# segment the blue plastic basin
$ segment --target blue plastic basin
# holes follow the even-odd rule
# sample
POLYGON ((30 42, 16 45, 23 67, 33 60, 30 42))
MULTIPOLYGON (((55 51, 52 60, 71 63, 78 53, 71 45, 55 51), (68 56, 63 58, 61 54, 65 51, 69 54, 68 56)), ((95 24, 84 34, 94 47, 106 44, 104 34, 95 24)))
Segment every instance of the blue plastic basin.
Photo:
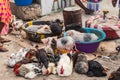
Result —
POLYGON ((27 6, 32 4, 33 0, 14 0, 16 5, 19 6, 27 6))

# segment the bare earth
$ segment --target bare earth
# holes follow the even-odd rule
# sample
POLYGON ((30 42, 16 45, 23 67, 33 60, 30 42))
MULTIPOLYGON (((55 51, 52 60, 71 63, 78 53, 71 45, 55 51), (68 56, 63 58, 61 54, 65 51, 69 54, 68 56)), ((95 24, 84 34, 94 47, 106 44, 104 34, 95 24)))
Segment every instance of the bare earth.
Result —
MULTIPOLYGON (((3 53, 4 52, 0 52, 0 80, 27 80, 22 77, 20 77, 16 76, 13 72, 13 69, 7 67, 6 62, 7 64, 7 60, 10 55, 11 54, 17 51, 21 48, 24 47, 32 48, 36 45, 34 44, 38 44, 42 46, 40 43, 36 43, 32 42, 33 46, 31 45, 31 41, 30 41, 26 39, 20 39, 17 37, 11 34, 10 34, 6 36, 2 36, 4 37, 11 40, 11 42, 7 43, 5 43, 5 45, 9 50, 10 51, 3 53)), ((42 75, 37 77, 34 79, 31 80, 107 80, 108 77, 111 72, 117 69, 120 65, 120 60, 114 61, 105 61, 101 59, 95 59, 98 61, 102 64, 109 69, 108 74, 108 76, 106 77, 98 77, 100 78, 94 77, 88 77, 85 75, 81 75, 74 72, 73 73, 71 76, 67 77, 59 77, 56 75, 42 76, 42 75)), ((118 41, 120 42, 120 39, 117 40, 107 41, 102 42, 99 47, 96 53, 102 52, 100 53, 103 55, 107 55, 107 54, 115 52, 115 47, 119 44, 115 42, 118 41), (105 51, 103 52, 100 51, 100 47, 105 47, 105 51)), ((103 0, 101 7, 101 10, 108 10, 111 12, 108 14, 116 15, 117 17, 118 13, 118 8, 113 8, 111 4, 111 0, 103 0)), ((40 20, 49 20, 59 18, 59 19, 63 19, 62 14, 63 13, 55 13, 57 14, 53 14, 40 18, 40 20)), ((83 27, 84 25, 84 21, 91 16, 89 15, 85 15, 83 11, 83 27)), ((93 59, 95 57, 91 54, 87 54, 89 59, 93 59)), ((24 35, 24 32, 23 33, 24 35)))

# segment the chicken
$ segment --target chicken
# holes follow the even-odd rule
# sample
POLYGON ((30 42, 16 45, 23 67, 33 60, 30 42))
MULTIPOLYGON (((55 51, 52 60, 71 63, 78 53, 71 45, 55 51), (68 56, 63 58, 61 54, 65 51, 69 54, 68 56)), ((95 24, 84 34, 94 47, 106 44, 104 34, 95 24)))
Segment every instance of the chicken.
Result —
POLYGON ((36 77, 37 75, 42 74, 42 71, 36 63, 34 64, 35 63, 31 63, 27 64, 23 64, 20 68, 19 67, 17 71, 19 75, 24 77, 27 78, 31 79, 36 77))
POLYGON ((72 56, 68 53, 69 54, 64 54, 60 55, 60 59, 57 64, 57 68, 58 76, 70 76, 72 74, 73 70, 73 65, 72 56))
POLYGON ((75 71, 80 74, 84 74, 87 73, 88 69, 88 62, 86 56, 82 54, 78 54, 77 60, 75 66, 75 71))
MULTIPOLYGON (((29 63, 35 62, 36 57, 35 56, 35 50, 34 49, 30 49, 26 54, 24 59, 18 62, 14 65, 14 71, 16 75, 18 75, 17 71, 21 65, 29 63)), ((37 61, 36 60, 36 62, 37 62, 37 61)))
POLYGON ((45 74, 48 74, 46 75, 51 74, 57 74, 57 69, 55 65, 55 63, 49 63, 48 68, 46 70, 45 74))
POLYGON ((14 30, 18 31, 18 29, 21 33, 23 22, 22 20, 16 20, 18 21, 14 21, 12 24, 13 30, 14 30))
POLYGON ((60 36, 62 33, 62 28, 64 27, 61 27, 59 23, 51 23, 50 27, 52 32, 54 36, 60 36))
POLYGON ((100 63, 96 61, 90 60, 89 62, 88 60, 89 69, 87 73, 87 76, 91 77, 95 76, 98 77, 102 77, 107 76, 107 75, 106 71, 100 63))
POLYGON ((8 60, 7 65, 10 67, 14 67, 15 64, 20 61, 24 59, 25 57, 25 56, 30 49, 24 48, 26 49, 22 48, 17 52, 12 54, 11 55, 8 60))
POLYGON ((112 72, 109 77, 108 80, 120 80, 120 66, 117 70, 112 72))
POLYGON ((38 49, 36 52, 36 57, 38 61, 41 65, 42 62, 47 70, 48 66, 49 63, 46 51, 43 49, 38 49))

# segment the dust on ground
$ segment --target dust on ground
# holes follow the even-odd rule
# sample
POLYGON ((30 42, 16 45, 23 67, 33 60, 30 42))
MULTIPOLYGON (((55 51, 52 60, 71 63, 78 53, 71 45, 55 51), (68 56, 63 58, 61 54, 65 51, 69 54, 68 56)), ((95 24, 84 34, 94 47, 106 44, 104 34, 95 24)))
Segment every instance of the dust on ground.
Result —
MULTIPOLYGON (((11 40, 11 42, 3 44, 10 50, 7 52, 0 52, 0 80, 27 80, 22 77, 19 77, 15 75, 12 68, 8 68, 6 64, 9 56, 13 53, 18 51, 21 48, 26 47, 31 48, 35 48, 33 47, 37 44, 43 46, 39 43, 35 43, 30 41, 26 39, 19 39, 21 38, 14 35, 10 34, 6 35, 8 36, 2 36, 4 37, 11 40)), ((105 61, 101 59, 95 59, 98 61, 104 66, 108 68, 110 70, 106 73, 108 73, 108 76, 104 77, 94 77, 90 78, 92 77, 88 77, 85 75, 81 75, 74 72, 73 73, 71 76, 67 77, 60 77, 56 75, 43 76, 41 75, 37 77, 34 77, 36 78, 31 80, 107 80, 110 73, 115 70, 120 66, 120 60, 112 61, 105 61)), ((105 41, 101 43, 98 49, 98 52, 95 53, 99 53, 100 47, 104 47, 105 48, 105 52, 102 52, 99 54, 106 55, 112 52, 115 52, 115 48, 118 44, 117 45, 116 40, 113 40, 109 41, 105 41)), ((109 10, 110 13, 108 14, 112 15, 116 15, 117 17, 118 13, 118 7, 114 8, 112 7, 111 0, 103 0, 101 4, 102 4, 101 6, 101 10, 107 10, 105 9, 109 10), (102 6, 103 5, 105 6, 102 6)), ((62 19, 63 19, 62 12, 58 13, 57 13, 45 16, 39 19, 40 20, 53 20, 57 18, 62 19)), ((83 27, 84 25, 84 21, 91 16, 89 15, 85 15, 83 11, 82 17, 83 21, 83 27)), ((88 54, 90 60, 93 56, 93 58, 95 57, 91 54, 88 54)), ((119 38, 118 40, 120 40, 119 38)))

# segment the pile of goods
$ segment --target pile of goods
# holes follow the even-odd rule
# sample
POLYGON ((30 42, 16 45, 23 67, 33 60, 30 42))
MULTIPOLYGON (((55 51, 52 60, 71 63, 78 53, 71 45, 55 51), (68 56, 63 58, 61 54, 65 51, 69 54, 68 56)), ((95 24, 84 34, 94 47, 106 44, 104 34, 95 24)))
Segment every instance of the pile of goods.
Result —
MULTIPOLYGON (((98 37, 94 34, 89 34, 80 32, 73 30, 69 30, 65 32, 67 36, 61 37, 59 38, 55 37, 51 37, 45 38, 41 40, 44 45, 43 47, 36 46, 34 49, 30 49, 24 48, 20 49, 18 52, 14 53, 9 57, 7 65, 12 68, 14 68, 14 73, 18 76, 22 76, 22 77, 31 79, 34 78, 39 75, 45 75, 56 74, 59 76, 70 76, 73 72, 74 67, 76 72, 80 74, 85 74, 90 77, 94 76, 99 77, 106 76, 107 74, 107 73, 103 71, 105 70, 103 67, 99 62, 91 60, 88 61, 85 55, 80 53, 75 47, 75 41, 77 41, 90 42, 98 39, 98 37), (75 37, 79 35, 83 36, 78 38, 75 37), (88 38, 85 36, 89 36, 88 38), (74 32, 71 32, 72 31, 74 32), (72 35, 73 34, 75 35, 72 35)), ((44 26, 46 26, 45 24, 44 26)))
POLYGON ((120 27, 120 19, 116 18, 118 17, 112 16, 106 16, 106 17, 105 19, 103 15, 95 15, 97 16, 93 16, 86 21, 86 27, 95 28, 102 30, 106 33, 106 39, 115 39, 120 37, 120 34, 119 36, 120 33, 120 29, 119 31, 120 27))
POLYGON ((28 38, 29 39, 36 42, 41 42, 41 39, 48 37, 57 36, 61 36, 63 28, 63 21, 62 21, 58 19, 54 20, 56 21, 37 21, 27 22, 27 23, 23 25, 23 29, 26 33, 28 38))

